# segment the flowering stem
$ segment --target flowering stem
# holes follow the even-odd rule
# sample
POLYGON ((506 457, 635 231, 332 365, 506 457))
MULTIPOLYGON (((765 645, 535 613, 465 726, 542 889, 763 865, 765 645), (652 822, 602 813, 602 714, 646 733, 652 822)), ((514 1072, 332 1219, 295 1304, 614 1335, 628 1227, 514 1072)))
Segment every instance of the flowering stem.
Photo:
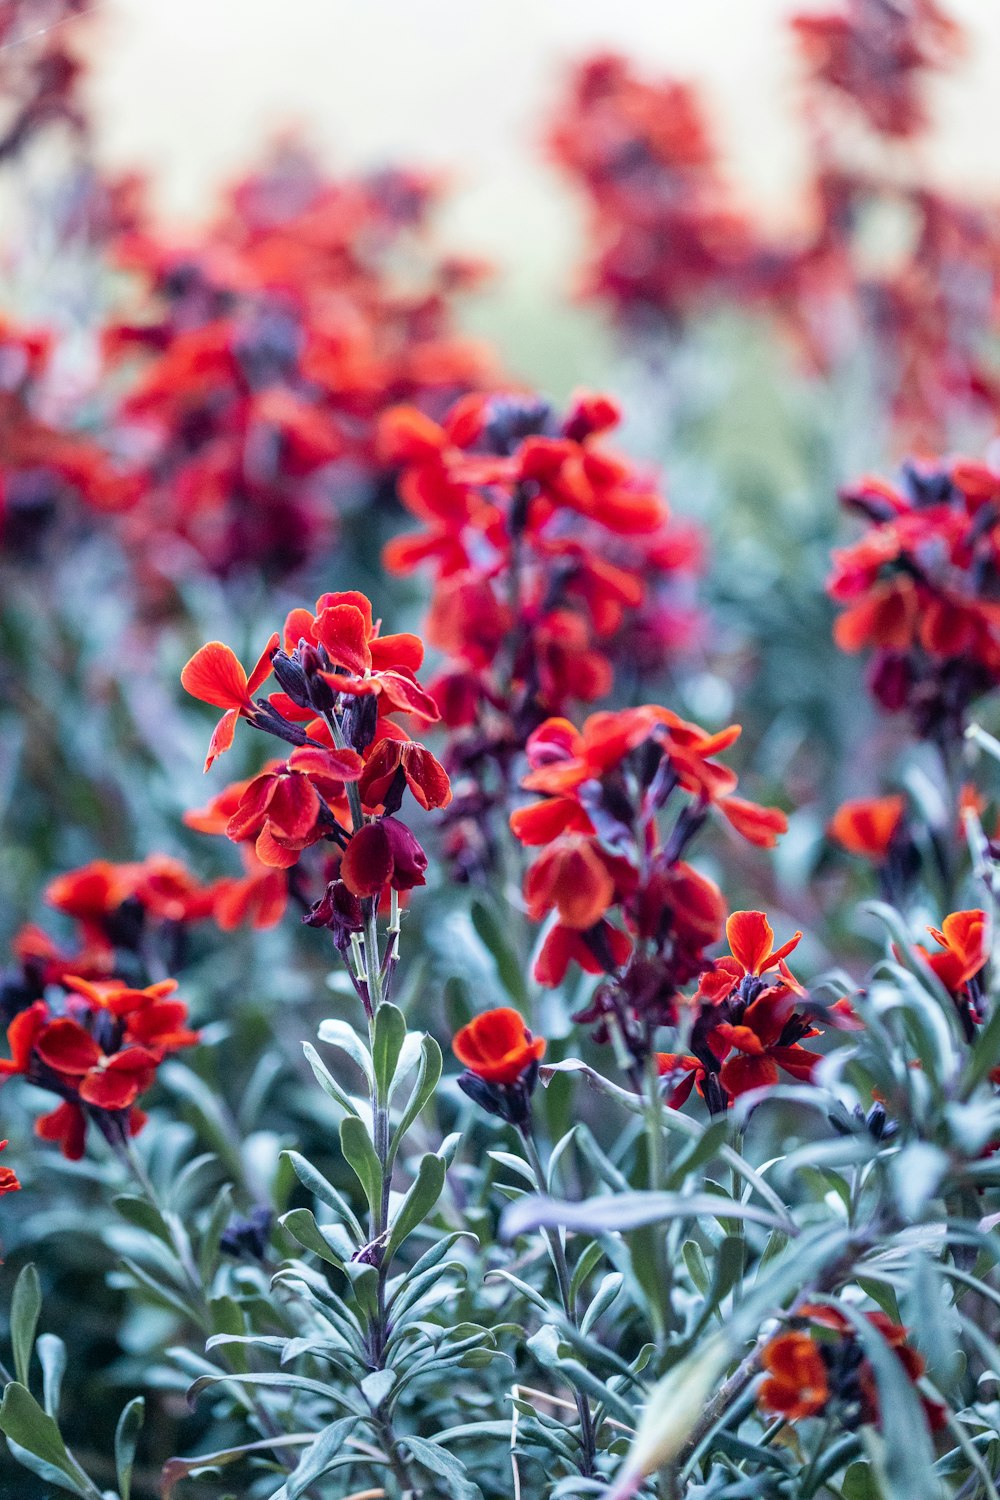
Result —
MULTIPOLYGON (((383 1091, 377 1072, 373 1070, 370 1100, 372 1116, 372 1142, 380 1168, 381 1187, 378 1201, 371 1206, 371 1243, 378 1248, 376 1311, 369 1323, 368 1338, 372 1369, 385 1369, 385 1348, 389 1330, 386 1308, 386 1288, 389 1266, 383 1255, 383 1243, 388 1227, 391 1172, 388 1163, 390 1139, 389 1102, 383 1091)), ((395 948, 398 932, 398 903, 393 891, 389 939, 385 971, 379 949, 377 918, 377 897, 368 898, 363 902, 365 912, 363 941, 366 997, 362 995, 368 1023, 370 1049, 374 1052, 376 1016, 384 997, 383 974, 387 984, 396 958, 395 948)), ((376 1413, 375 1427, 401 1495, 406 1496, 413 1490, 389 1416, 376 1413)), ((358 783, 349 781, 346 786, 352 821, 352 833, 356 833, 366 824, 358 783)), ((325 717, 337 748, 348 748, 336 714, 327 711, 325 717)))
MULTIPOLYGON (((561 1233, 558 1229, 544 1231, 556 1275, 561 1303, 566 1317, 575 1327, 578 1322, 570 1275, 561 1233)), ((593 1475, 596 1455, 596 1440, 593 1419, 587 1397, 579 1392, 574 1392, 577 1409, 580 1418, 582 1455, 581 1471, 584 1476, 593 1475)), ((531 1168, 538 1193, 546 1192, 546 1176, 529 1121, 518 1127, 528 1163, 531 1168)))

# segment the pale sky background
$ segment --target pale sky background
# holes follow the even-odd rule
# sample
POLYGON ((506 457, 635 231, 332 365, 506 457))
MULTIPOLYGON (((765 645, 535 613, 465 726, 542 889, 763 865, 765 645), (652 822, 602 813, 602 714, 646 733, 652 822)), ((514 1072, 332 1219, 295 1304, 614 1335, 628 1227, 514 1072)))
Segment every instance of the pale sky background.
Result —
MULTIPOLYGON (((151 170, 163 208, 184 219, 207 211, 212 190, 239 172, 279 126, 301 122, 335 168, 396 163, 452 169, 456 190, 441 227, 452 247, 484 254, 501 267, 502 341, 527 337, 545 312, 562 303, 580 248, 580 205, 544 160, 539 143, 568 64, 599 46, 622 50, 652 72, 663 70, 701 81, 707 90, 732 178, 757 214, 788 215, 801 167, 794 115, 797 77, 782 19, 792 10, 817 7, 814 0, 511 0, 104 0, 95 7, 95 109, 106 161, 151 170)), ((927 170, 947 184, 1000 195, 1000 0, 943 0, 972 35, 969 56, 936 90, 938 130, 927 170)), ((553 339, 585 340, 587 323, 576 320, 547 329, 553 339)))

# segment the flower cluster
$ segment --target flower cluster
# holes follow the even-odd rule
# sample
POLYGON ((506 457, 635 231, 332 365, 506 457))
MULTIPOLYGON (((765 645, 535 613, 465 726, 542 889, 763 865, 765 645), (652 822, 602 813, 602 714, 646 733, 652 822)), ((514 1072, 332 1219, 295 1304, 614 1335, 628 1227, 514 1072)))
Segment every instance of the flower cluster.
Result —
POLYGON ((100 981, 114 977, 141 984, 153 972, 177 970, 183 960, 188 930, 193 925, 214 917, 227 892, 227 882, 201 883, 179 859, 157 854, 139 862, 115 863, 100 859, 56 877, 44 891, 47 904, 74 923, 76 941, 70 949, 63 948, 42 928, 34 924, 24 925, 15 937, 11 949, 19 967, 2 978, 3 1003, 9 1013, 41 997, 49 984, 62 984, 69 974, 100 981))
MULTIPOLYGON (((785 962, 802 937, 801 931, 776 949, 773 929, 762 911, 734 912, 725 925, 730 954, 717 959, 701 977, 690 1011, 686 1054, 658 1053, 658 1071, 666 1081, 668 1102, 676 1108, 688 1098, 695 1083, 712 1113, 723 1112, 739 1094, 776 1085, 782 1072, 798 1081, 809 1082, 821 1055, 801 1046, 802 1041, 821 1034, 810 999, 785 962)), ((852 1029, 856 1024, 850 1007, 842 1001, 823 1010, 827 1023, 852 1029)))
MULTIPOLYGON (((767 1375, 758 1390, 758 1401, 763 1410, 793 1421, 833 1412, 844 1428, 852 1430, 861 1425, 879 1425, 881 1418, 875 1373, 854 1323, 836 1307, 825 1304, 803 1304, 795 1313, 797 1328, 780 1333, 766 1344, 761 1358, 767 1375)), ((866 1312, 863 1316, 894 1353, 909 1379, 916 1385, 926 1369, 924 1359, 908 1342, 909 1330, 893 1321, 882 1311, 866 1312)), ((932 1431, 945 1426, 945 1407, 921 1392, 920 1401, 932 1431)))
POLYGON ((791 20, 792 37, 805 66, 802 120, 810 174, 795 233, 777 237, 733 208, 695 91, 683 83, 643 79, 624 59, 600 54, 578 67, 551 142, 557 161, 585 191, 591 212, 591 251, 584 292, 611 304, 627 328, 644 334, 665 323, 668 329, 722 307, 767 313, 788 336, 798 359, 825 378, 849 369, 856 379, 859 353, 869 368, 900 448, 940 443, 953 417, 996 410, 999 378, 988 335, 1000 297, 1000 209, 996 203, 968 201, 928 184, 924 162, 899 151, 922 140, 927 122, 926 82, 953 61, 963 43, 962 31, 930 0, 844 0, 834 11, 799 15, 791 20), (871 256, 871 221, 893 223, 891 253, 871 256), (873 152, 844 113, 864 119, 877 139, 895 146, 895 154, 873 152))
POLYGON ((591 220, 592 256, 585 273, 584 292, 608 301, 620 314, 642 326, 655 311, 674 325, 723 294, 744 288, 754 246, 748 224, 731 204, 700 99, 692 86, 669 78, 650 82, 637 75, 627 58, 599 53, 576 69, 549 141, 555 160, 581 185, 587 197, 591 220))
POLYGON ((158 1066, 166 1056, 197 1041, 197 1034, 187 1026, 187 1005, 176 996, 177 982, 170 979, 137 989, 118 979, 94 981, 68 974, 61 980, 57 999, 51 986, 45 995, 18 1011, 6 1029, 11 1058, 0 1060, 0 1080, 16 1075, 57 1096, 61 1103, 36 1121, 35 1131, 41 1138, 59 1143, 67 1158, 77 1160, 83 1155, 88 1121, 97 1127, 113 1147, 120 1148, 143 1127, 146 1117, 135 1101, 153 1085, 158 1066))
POLYGON ((185 666, 181 680, 191 695, 224 711, 211 739, 205 770, 231 745, 240 717, 292 747, 286 759, 271 762, 255 777, 227 788, 195 821, 195 826, 218 828, 224 818, 227 837, 241 845, 252 844, 256 868, 280 872, 292 870, 307 849, 322 845, 325 890, 305 918, 313 925, 329 927, 344 951, 376 913, 383 895, 392 901, 425 881, 426 855, 408 826, 397 817, 407 790, 423 809, 446 806, 451 796, 447 774, 429 750, 408 735, 399 718, 426 725, 438 719, 438 708, 414 675, 423 661, 423 643, 412 634, 382 634, 367 597, 352 591, 321 595, 314 612, 300 607, 289 612, 281 638, 275 632, 249 676, 227 645, 210 641, 185 666), (280 689, 256 700, 253 695, 273 673, 280 689))
POLYGON ((877 479, 865 479, 842 493, 843 503, 867 522, 867 532, 858 542, 836 553, 827 591, 843 609, 835 624, 836 643, 847 652, 874 651, 868 684, 878 703, 891 713, 906 710, 917 733, 942 745, 960 741, 970 704, 1000 681, 1000 609, 996 600, 1000 586, 1000 476, 985 464, 957 459, 948 463, 906 466, 898 487, 877 479))
POLYGON ((726 909, 719 888, 682 858, 713 808, 743 837, 760 846, 771 846, 787 825, 783 813, 736 797, 737 776, 715 758, 739 736, 739 725, 712 735, 663 708, 647 706, 618 712, 594 714, 579 731, 564 719, 550 718, 529 737, 527 788, 543 798, 512 813, 510 826, 523 844, 541 850, 524 877, 524 897, 530 917, 537 921, 555 913, 535 965, 535 977, 545 985, 559 985, 573 961, 587 973, 608 975, 578 1019, 595 1025, 602 1040, 615 1028, 636 1061, 648 1057, 656 1028, 678 1021, 678 989, 711 966, 704 950, 720 938, 726 909), (616 910, 623 925, 610 920, 616 910))
POLYGON ((806 63, 812 88, 828 91, 860 113, 876 134, 899 138, 912 137, 927 124, 922 85, 926 75, 945 67, 960 51, 963 39, 962 29, 931 0, 909 0, 903 5, 891 0, 845 0, 827 13, 808 12, 792 17, 791 26, 806 63))
POLYGON ((183 569, 190 554, 221 576, 248 565, 276 577, 325 554, 344 511, 377 500, 383 472, 375 442, 376 419, 388 405, 410 399, 440 412, 460 392, 490 380, 490 363, 479 347, 457 338, 451 326, 450 299, 481 274, 473 264, 429 255, 419 239, 437 192, 431 179, 399 171, 337 182, 326 177, 304 149, 285 141, 260 171, 236 186, 220 219, 197 241, 182 246, 142 224, 113 246, 119 262, 139 276, 141 291, 137 313, 108 327, 104 342, 114 365, 139 359, 139 370, 119 402, 109 441, 129 458, 141 498, 127 520, 125 542, 165 578, 183 569), (411 261, 405 278, 395 268, 411 261))
POLYGON ((61 1098, 60 1106, 36 1122, 37 1134, 61 1144, 65 1154, 76 1160, 83 1152, 87 1120, 94 1122, 113 1146, 140 1130, 145 1117, 134 1101, 150 1088, 162 1058, 198 1039, 187 1023, 187 1005, 176 996, 177 981, 159 977, 183 964, 188 928, 213 916, 222 882, 203 886, 179 860, 156 854, 140 862, 117 864, 101 859, 54 878, 44 892, 48 905, 74 925, 76 942, 64 949, 40 925, 24 925, 11 943, 15 965, 0 975, 0 1013, 12 1057, 0 1061, 0 1078, 18 1074, 61 1098))
POLYGON ((670 523, 667 505, 649 477, 605 446, 604 438, 620 421, 619 409, 607 396, 580 394, 561 418, 539 399, 507 394, 464 398, 439 425, 410 407, 389 413, 382 426, 384 451, 401 469, 398 486, 403 505, 422 523, 421 531, 397 537, 386 547, 385 564, 394 573, 430 566, 434 574, 434 597, 426 622, 427 639, 447 657, 446 666, 429 686, 451 735, 445 760, 458 792, 451 812, 449 852, 460 876, 487 869, 496 863, 497 814, 510 797, 514 762, 530 734, 546 717, 607 695, 614 681, 667 670, 695 639, 698 625, 689 595, 700 561, 700 539, 692 527, 670 523))
POLYGON ((48 387, 53 348, 52 335, 18 326, 8 320, 0 320, 0 551, 30 557, 61 514, 70 525, 87 508, 98 513, 119 511, 135 498, 131 482, 116 472, 106 454, 95 443, 54 423, 46 409, 51 405, 48 387))

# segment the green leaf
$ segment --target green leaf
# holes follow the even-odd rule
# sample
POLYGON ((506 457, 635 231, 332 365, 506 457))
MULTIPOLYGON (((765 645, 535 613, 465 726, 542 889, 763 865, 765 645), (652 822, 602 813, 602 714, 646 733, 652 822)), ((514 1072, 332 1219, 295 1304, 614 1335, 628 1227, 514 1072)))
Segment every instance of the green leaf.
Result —
POLYGON ((360 1388, 373 1412, 378 1410, 388 1398, 396 1384, 396 1373, 391 1367, 370 1372, 360 1383, 360 1388))
POLYGON ((374 1075, 371 1055, 367 1047, 351 1025, 346 1021, 338 1019, 327 1019, 322 1022, 318 1031, 319 1040, 325 1044, 332 1046, 346 1055, 364 1074, 367 1083, 370 1089, 374 1080, 374 1075))
POLYGON ((17 1379, 24 1386, 28 1386, 30 1361, 41 1304, 41 1289, 37 1270, 33 1263, 28 1263, 22 1269, 17 1278, 13 1292, 10 1319, 10 1333, 17 1379))
MULTIPOLYGON (((506 1207, 501 1218, 501 1238, 509 1240, 532 1229, 561 1227, 595 1235, 626 1231, 673 1218, 713 1217, 720 1220, 743 1219, 775 1227, 779 1224, 773 1214, 752 1204, 738 1203, 707 1192, 696 1194, 633 1191, 625 1194, 603 1195, 574 1203, 558 1201, 541 1195, 524 1198, 506 1207)), ((781 1226, 794 1235, 795 1224, 788 1218, 781 1226)))
POLYGON ((433 1037, 425 1035, 421 1044, 419 1067, 410 1096, 391 1140, 387 1161, 387 1171, 391 1168, 404 1137, 434 1093, 442 1072, 443 1059, 440 1047, 433 1037))
POLYGON ((370 1319, 378 1316, 378 1273, 375 1267, 357 1260, 351 1260, 344 1263, 343 1269, 349 1280, 358 1306, 365 1318, 370 1319))
POLYGON ((221 1237, 233 1213, 233 1195, 231 1185, 227 1183, 220 1188, 202 1235, 199 1250, 198 1262, 203 1281, 207 1284, 212 1279, 219 1264, 221 1237))
POLYGON ((359 1118, 357 1107, 348 1094, 333 1077, 312 1045, 306 1041, 303 1045, 303 1051, 318 1082, 325 1092, 350 1116, 359 1118))
POLYGON ((595 1241, 587 1245, 581 1254, 572 1272, 571 1285, 571 1297, 575 1301, 587 1279, 592 1273, 601 1260, 604 1254, 603 1246, 599 1242, 595 1241))
POLYGON ((340 1452, 345 1442, 357 1425, 354 1418, 342 1418, 331 1423, 321 1431, 314 1442, 305 1452, 295 1470, 272 1500, 298 1500, 316 1480, 324 1474, 340 1452))
POLYGON ((585 1337, 596 1322, 608 1309, 617 1298, 624 1283, 624 1276, 616 1271, 605 1275, 580 1324, 580 1332, 585 1337))
POLYGON ((130 1224, 151 1234, 168 1244, 171 1243, 169 1229, 158 1209, 146 1198, 133 1195, 123 1194, 113 1198, 113 1205, 123 1219, 130 1224))
POLYGON ((438 1200, 443 1189, 446 1173, 446 1165, 441 1158, 433 1154, 423 1156, 419 1166, 416 1179, 408 1191, 391 1225, 386 1255, 390 1261, 407 1237, 429 1214, 438 1200))
POLYGON ((11 1382, 5 1389, 0 1409, 0 1426, 18 1460, 42 1478, 89 1500, 100 1500, 99 1492, 67 1450, 56 1423, 38 1404, 23 1384, 11 1382))
POLYGON ((382 1191, 382 1169, 366 1126, 362 1120, 355 1116, 347 1116, 340 1123, 340 1138, 343 1154, 362 1186, 373 1214, 378 1214, 382 1191))
POLYGON ((494 912, 481 901, 475 900, 472 904, 470 915, 474 929, 494 961, 499 979, 507 993, 517 1006, 526 1011, 529 1005, 529 996, 522 967, 508 941, 494 912))
POLYGON ((318 1255, 323 1261, 340 1269, 343 1268, 345 1257, 330 1244, 311 1211, 304 1208, 298 1208, 290 1211, 279 1220, 280 1224, 300 1245, 318 1255))
POLYGON ((949 1166, 949 1158, 943 1150, 927 1141, 913 1141, 904 1146, 891 1162, 890 1179, 899 1210, 905 1219, 916 1220, 922 1217, 930 1201, 934 1197, 949 1166))
POLYGON ((482 1493, 478 1485, 469 1480, 465 1466, 453 1455, 434 1443, 424 1439, 407 1436, 404 1441, 412 1456, 420 1466, 441 1477, 447 1481, 450 1500, 482 1500, 482 1493))
POLYGON ((60 1400, 62 1382, 67 1362, 65 1342, 54 1334, 44 1333, 37 1338, 36 1351, 42 1367, 43 1399, 45 1411, 53 1418, 57 1417, 60 1400))
POLYGON ((849 1466, 842 1482, 841 1492, 845 1500, 880 1500, 879 1492, 871 1465, 859 1460, 849 1466))
POLYGON ((312 1163, 296 1151, 288 1150, 282 1153, 290 1163, 303 1186, 340 1217, 359 1245, 364 1244, 366 1239, 362 1226, 341 1194, 312 1163))
POLYGON ((176 1486, 187 1477, 200 1471, 212 1470, 237 1461, 248 1454, 262 1453, 294 1446, 310 1446, 314 1439, 314 1433, 297 1433, 257 1441, 188 1458, 172 1457, 164 1464, 160 1474, 161 1500, 172 1500, 176 1486))
MULTIPOLYGON (((245 1332, 246 1323, 242 1306, 231 1296, 220 1296, 210 1300, 208 1305, 211 1319, 211 1327, 214 1334, 234 1335, 239 1336, 245 1332)), ((245 1351, 241 1348, 231 1349, 229 1358, 233 1369, 241 1373, 248 1368, 245 1351)))
POLYGON ((134 1466, 138 1438, 143 1424, 145 1408, 143 1396, 136 1396, 123 1409, 116 1428, 114 1445, 116 1469, 120 1500, 130 1500, 132 1471, 134 1466))
POLYGON ((388 1100, 396 1070, 407 1032, 406 1021, 401 1011, 390 1003, 384 1003, 379 1006, 375 1019, 372 1057, 375 1081, 379 1096, 384 1101, 388 1100))
POLYGON ((682 1247, 682 1254, 689 1274, 694 1285, 703 1297, 707 1296, 711 1282, 711 1276, 702 1249, 696 1241, 690 1239, 685 1241, 682 1247))

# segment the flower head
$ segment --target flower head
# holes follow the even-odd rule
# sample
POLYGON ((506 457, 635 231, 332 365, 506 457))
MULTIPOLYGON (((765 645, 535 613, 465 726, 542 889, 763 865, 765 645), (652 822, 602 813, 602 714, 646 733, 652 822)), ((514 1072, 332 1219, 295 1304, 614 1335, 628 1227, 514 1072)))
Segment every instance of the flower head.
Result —
POLYGON ((539 1063, 546 1050, 545 1039, 533 1037, 520 1014, 510 1007, 501 1007, 480 1014, 458 1032, 453 1041, 453 1051, 465 1070, 457 1082, 463 1091, 483 1108, 515 1125, 525 1126, 530 1118, 530 1101, 538 1076, 539 1063))

